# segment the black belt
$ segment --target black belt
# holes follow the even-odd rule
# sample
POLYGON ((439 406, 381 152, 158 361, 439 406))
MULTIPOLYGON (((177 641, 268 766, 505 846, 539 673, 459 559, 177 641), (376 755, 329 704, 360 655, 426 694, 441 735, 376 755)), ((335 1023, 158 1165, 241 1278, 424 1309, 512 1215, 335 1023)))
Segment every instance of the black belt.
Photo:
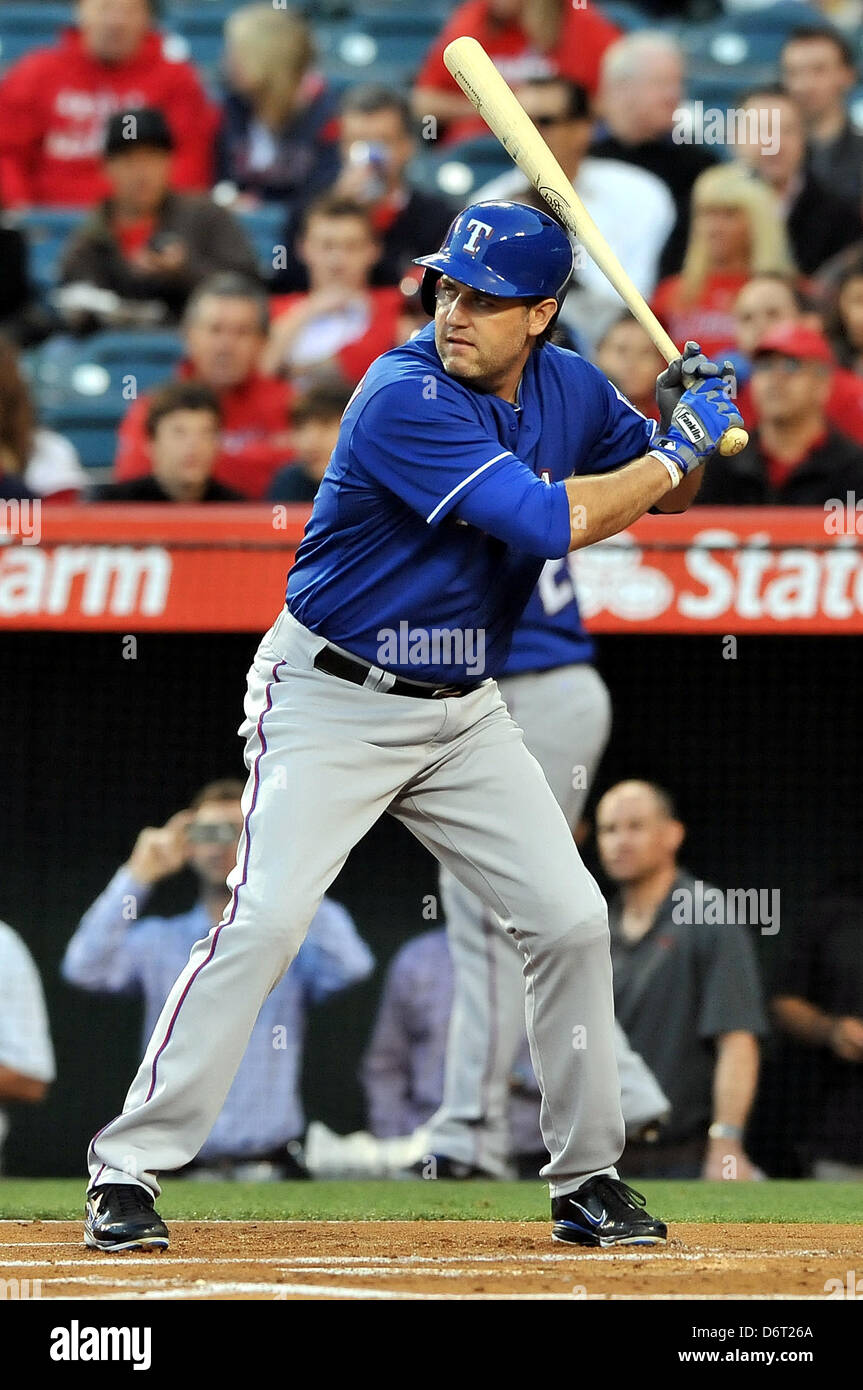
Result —
MULTIPOLYGON (((328 645, 315 655, 314 668, 361 686, 365 684, 369 671, 373 669, 372 664, 337 651, 328 645)), ((395 676, 393 684, 381 689, 380 693, 390 693, 417 698, 460 698, 477 689, 479 684, 465 685, 447 685, 435 686, 395 676)))

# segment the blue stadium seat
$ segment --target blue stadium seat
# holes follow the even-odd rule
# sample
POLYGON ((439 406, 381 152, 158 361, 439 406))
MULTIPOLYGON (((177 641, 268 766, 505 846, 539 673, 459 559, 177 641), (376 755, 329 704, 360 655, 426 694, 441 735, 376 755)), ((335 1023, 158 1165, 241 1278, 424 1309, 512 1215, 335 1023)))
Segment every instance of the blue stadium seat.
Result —
POLYGON ((182 344, 177 334, 169 332, 116 331, 103 332, 81 341, 64 336, 49 340, 31 359, 31 384, 38 403, 41 422, 68 437, 78 450, 85 467, 108 468, 114 460, 117 429, 134 399, 170 379, 182 355, 182 344))
POLYGON ((81 223, 86 215, 85 210, 57 207, 33 208, 14 215, 14 222, 24 232, 27 239, 29 251, 28 261, 31 280, 38 293, 43 296, 57 285, 60 259, 65 245, 70 235, 81 223))
POLYGON ((765 8, 726 15, 712 22, 682 26, 678 36, 688 58, 691 73, 738 68, 747 68, 749 81, 778 81, 778 65, 781 48, 792 29, 801 25, 823 23, 818 12, 799 0, 781 0, 765 8))
POLYGON ((436 15, 414 10, 399 11, 395 13, 374 11, 345 21, 314 24, 314 31, 323 70, 332 79, 348 79, 355 83, 382 82, 392 87, 403 87, 410 84, 420 67, 428 48, 440 30, 440 21, 436 15))
POLYGON ((436 152, 424 151, 417 155, 410 167, 411 180, 425 191, 440 194, 453 200, 455 205, 463 205, 483 185, 499 175, 512 171, 514 167, 512 160, 494 136, 478 136, 458 143, 436 152))
POLYGON ((73 5, 67 4, 17 3, 0 3, 0 68, 5 68, 34 49, 51 45, 62 28, 74 22, 73 5))
POLYGON ((286 210, 282 204, 272 204, 249 210, 235 211, 235 215, 241 223, 256 252, 261 273, 266 277, 271 277, 274 268, 273 259, 274 247, 283 243, 286 226, 286 210))
POLYGON ((178 60, 189 60, 206 74, 213 76, 219 72, 224 46, 224 23, 236 5, 210 2, 193 7, 174 7, 161 24, 165 34, 165 52, 178 60))

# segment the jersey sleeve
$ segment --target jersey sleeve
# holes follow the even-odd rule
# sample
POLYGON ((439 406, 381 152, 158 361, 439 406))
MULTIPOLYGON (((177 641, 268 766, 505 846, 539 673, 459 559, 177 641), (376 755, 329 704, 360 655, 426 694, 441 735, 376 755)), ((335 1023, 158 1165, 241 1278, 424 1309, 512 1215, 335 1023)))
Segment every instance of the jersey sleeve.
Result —
POLYGON ((579 474, 597 474, 614 469, 643 456, 648 450, 657 428, 657 422, 642 415, 626 398, 622 393, 597 370, 594 379, 594 387, 598 392, 597 412, 602 423, 599 435, 577 470, 579 474))
POLYGON ((429 373, 427 377, 383 386, 367 403, 358 417, 351 439, 352 453, 364 471, 422 516, 429 525, 439 525, 451 512, 502 540, 547 558, 566 553, 570 539, 568 502, 562 485, 547 485, 493 435, 488 432, 448 385, 429 373))

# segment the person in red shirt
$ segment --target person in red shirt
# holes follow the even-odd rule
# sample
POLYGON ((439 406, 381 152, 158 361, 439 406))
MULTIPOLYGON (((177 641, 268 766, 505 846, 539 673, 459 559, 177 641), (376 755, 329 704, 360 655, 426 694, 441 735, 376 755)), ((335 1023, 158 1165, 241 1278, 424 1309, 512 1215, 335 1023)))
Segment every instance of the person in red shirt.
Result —
POLYGON ((753 274, 768 271, 791 273, 794 268, 787 237, 772 190, 737 166, 722 164, 706 170, 696 179, 692 196, 692 224, 681 274, 665 278, 657 288, 651 307, 674 341, 681 344, 688 340, 697 341, 708 358, 723 357, 737 339, 733 305, 741 289, 753 274))
POLYGON ((152 106, 163 110, 176 142, 172 178, 174 188, 199 191, 210 187, 216 115, 191 64, 171 61, 163 52, 162 37, 153 27, 149 0, 78 0, 77 28, 64 31, 56 45, 30 53, 9 69, 0 83, 0 200, 7 208, 40 205, 91 206, 109 193, 101 163, 105 124, 111 113, 128 107, 152 106))
MULTIPOLYGON (((192 380, 210 387, 218 399, 222 420, 219 456, 213 474, 215 480, 249 498, 264 498, 275 471, 294 456, 288 422, 294 392, 289 383, 262 375, 260 364, 269 326, 269 308, 266 294, 242 276, 224 272, 202 283, 190 297, 182 323, 187 357, 178 370, 181 379, 192 380)), ((146 422, 151 397, 144 395, 135 402, 119 428, 113 477, 118 481, 144 476, 151 472, 151 457, 146 422)))
MULTIPOLYGON (((756 427, 758 418, 750 382, 752 354, 758 342, 773 328, 785 325, 801 325, 821 333, 820 316, 808 306, 793 277, 766 273, 752 278, 741 290, 735 304, 735 317, 737 328, 736 352, 732 354, 738 385, 737 406, 747 427, 756 427)), ((859 444, 863 444, 863 378, 842 366, 834 365, 825 413, 828 423, 841 433, 859 444)))
POLYGON ((333 375, 355 385, 378 355, 397 345, 403 296, 398 286, 370 288, 370 274, 380 254, 380 245, 368 206, 334 194, 319 199, 306 210, 296 253, 308 269, 309 292, 272 297, 274 320, 263 362, 263 371, 289 376, 298 384, 309 385, 313 379, 333 375))
POLYGON ((752 367, 752 391, 759 422, 746 447, 734 457, 716 457, 707 468, 695 505, 761 505, 825 507, 836 499, 844 507, 847 493, 863 496, 863 448, 830 427, 826 412, 833 360, 829 345, 821 332, 793 323, 772 328, 755 346, 752 367))
POLYGON ((517 90, 519 83, 542 76, 563 76, 585 87, 593 95, 598 84, 600 60, 605 50, 620 36, 617 28, 587 3, 575 5, 571 0, 467 0, 456 9, 428 53, 416 81, 413 98, 414 112, 421 121, 431 116, 446 127, 446 143, 489 131, 451 76, 442 60, 445 47, 458 36, 472 36, 482 44, 505 79, 517 90))

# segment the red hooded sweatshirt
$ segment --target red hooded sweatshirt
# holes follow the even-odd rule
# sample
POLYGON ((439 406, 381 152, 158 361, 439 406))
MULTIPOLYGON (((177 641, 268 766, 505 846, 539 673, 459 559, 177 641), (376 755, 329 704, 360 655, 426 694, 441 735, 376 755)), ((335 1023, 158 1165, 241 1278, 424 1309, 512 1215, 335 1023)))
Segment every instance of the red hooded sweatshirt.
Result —
POLYGON ((216 115, 191 64, 171 61, 163 55, 161 34, 149 31, 134 58, 115 64, 106 64, 86 52, 79 30, 65 30, 57 45, 30 53, 10 68, 0 84, 0 200, 6 207, 48 204, 91 207, 110 191, 100 168, 105 121, 115 110, 152 105, 163 110, 176 142, 171 183, 176 189, 200 191, 209 188, 216 115))

